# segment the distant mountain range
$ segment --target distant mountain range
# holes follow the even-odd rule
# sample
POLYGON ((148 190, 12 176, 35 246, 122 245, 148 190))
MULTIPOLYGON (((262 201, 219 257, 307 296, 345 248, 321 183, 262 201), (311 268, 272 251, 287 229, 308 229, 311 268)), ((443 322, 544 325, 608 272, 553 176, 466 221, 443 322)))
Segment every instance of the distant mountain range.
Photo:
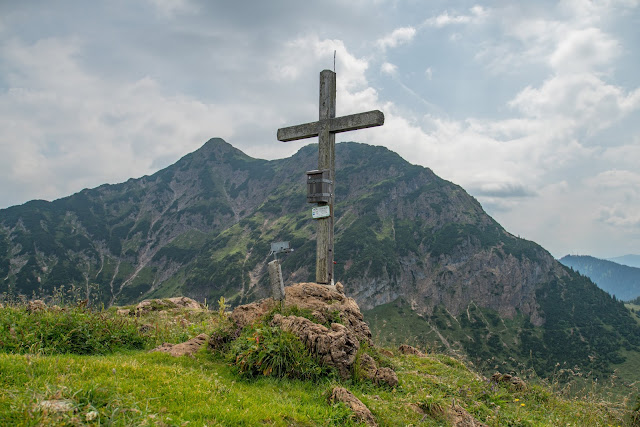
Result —
POLYGON ((640 255, 630 254, 626 255, 607 259, 608 261, 612 261, 617 263, 620 264, 637 268, 640 268, 640 255))
MULTIPOLYGON (((632 267, 620 264, 612 261, 595 258, 591 256, 567 255, 558 260, 563 264, 587 276, 597 284, 600 288, 622 300, 629 301, 640 296, 640 268, 632 267)), ((621 258, 633 261, 635 256, 629 255, 621 258)))
MULTIPOLYGON (((466 353, 473 360, 492 370, 497 362, 503 371, 526 365, 541 375, 553 373, 556 363, 576 366, 597 376, 607 375, 627 357, 640 357, 640 326, 625 307, 586 278, 557 262, 548 252, 535 243, 515 237, 483 211, 481 205, 462 188, 435 175, 430 169, 411 164, 386 148, 354 143, 341 143, 336 146, 337 187, 336 196, 335 277, 357 301, 380 341, 401 339, 466 353)), ((143 298, 182 295, 215 302, 222 295, 233 305, 249 302, 268 295, 268 255, 271 241, 289 241, 295 251, 281 258, 285 283, 315 280, 315 227, 306 198, 305 171, 317 168, 317 144, 304 147, 290 158, 269 161, 252 158, 220 139, 212 139, 199 149, 157 173, 115 185, 103 185, 52 202, 34 201, 0 211, 0 293, 41 295, 53 292, 55 287, 72 286, 97 296, 107 305, 132 303, 143 298)))

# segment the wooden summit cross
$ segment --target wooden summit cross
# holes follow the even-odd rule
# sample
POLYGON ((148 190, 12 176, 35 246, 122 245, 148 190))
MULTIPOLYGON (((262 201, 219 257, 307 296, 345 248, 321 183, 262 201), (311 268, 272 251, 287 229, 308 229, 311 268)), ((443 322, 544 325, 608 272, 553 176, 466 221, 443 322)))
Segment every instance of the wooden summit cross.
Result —
POLYGON ((320 75, 319 121, 278 129, 276 138, 280 141, 290 141, 318 136, 319 149, 318 170, 328 170, 332 185, 328 203, 319 203, 319 205, 329 205, 329 216, 317 220, 316 282, 323 284, 333 284, 334 246, 334 215, 335 163, 335 134, 348 131, 384 125, 384 114, 377 110, 339 117, 335 117, 336 111, 336 74, 329 70, 323 70, 320 75))

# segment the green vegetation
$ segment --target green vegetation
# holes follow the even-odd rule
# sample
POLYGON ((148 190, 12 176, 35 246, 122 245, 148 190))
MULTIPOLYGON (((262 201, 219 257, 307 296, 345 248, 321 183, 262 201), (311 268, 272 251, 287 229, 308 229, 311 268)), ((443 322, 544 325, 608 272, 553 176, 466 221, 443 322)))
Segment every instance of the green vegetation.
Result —
MULTIPOLYGON (((571 371, 601 380, 614 373, 630 382, 640 376, 637 364, 640 334, 639 306, 624 307, 583 279, 565 274, 540 246, 511 235, 484 213, 479 203, 458 186, 437 177, 427 168, 411 165, 385 148, 349 143, 339 145, 336 195, 335 278, 372 305, 391 295, 411 295, 411 304, 431 314, 422 318, 407 305, 378 307, 372 325, 380 342, 399 344, 404 341, 436 350, 465 354, 484 373, 496 367, 502 370, 528 369, 546 377, 571 371), (538 315, 548 320, 541 328, 518 312, 510 319, 501 318, 496 312, 472 303, 455 317, 433 301, 448 301, 449 310, 471 285, 482 284, 484 295, 496 302, 514 265, 535 295, 522 296, 522 303, 539 305, 538 315), (414 295, 411 289, 423 289, 433 282, 436 294, 414 295), (458 278, 454 288, 446 286, 452 277, 458 278), (532 283, 538 277, 551 283, 532 283)), ((92 307, 134 303, 144 298, 183 295, 210 302, 224 297, 229 307, 252 301, 268 293, 266 269, 270 242, 288 240, 296 251, 281 257, 285 283, 314 280, 315 224, 310 218, 310 206, 305 202, 304 167, 316 165, 317 149, 313 146, 304 147, 293 158, 270 161, 252 159, 221 140, 211 140, 202 148, 156 174, 116 185, 106 185, 52 202, 36 201, 0 211, 0 292, 40 299, 53 295, 59 287, 76 288, 79 298, 92 307)), ((144 327, 142 318, 119 319, 129 335, 110 334, 108 314, 80 308, 47 314, 46 321, 62 325, 59 335, 43 341, 45 321, 28 326, 32 336, 19 345, 43 355, 58 352, 80 352, 81 345, 103 354, 138 351, 171 338, 174 328, 160 323, 139 338, 134 329, 144 327), (86 332, 102 323, 104 334, 86 332)), ((253 361, 247 367, 272 362, 271 372, 279 372, 277 359, 288 360, 296 345, 286 336, 265 327, 245 332, 247 345, 254 339, 278 343, 274 349, 244 346, 235 353, 253 361), (289 353, 278 353, 288 345, 289 353)), ((223 351, 234 332, 225 322, 209 325, 198 330, 219 331, 223 351)), ((3 330, 6 342, 18 347, 10 329, 3 330)), ((202 322, 184 315, 193 329, 202 322)), ((254 376, 265 369, 246 368, 254 376)), ((14 313, 17 322, 31 320, 14 313)), ((182 339, 193 335, 180 331, 182 339)))
POLYGON ((145 339, 138 332, 139 325, 132 319, 112 316, 105 312, 96 312, 81 306, 53 309, 38 310, 31 312, 27 307, 10 305, 0 311, 0 342, 5 351, 16 353, 57 354, 103 354, 121 350, 145 348, 145 339))
MULTIPOLYGON (((457 359, 432 351, 422 358, 394 353, 381 357, 376 349, 362 349, 397 371, 400 383, 395 389, 358 380, 341 381, 335 375, 317 374, 309 376, 299 363, 306 353, 294 337, 261 325, 254 325, 244 331, 226 354, 238 355, 240 363, 230 363, 224 354, 210 352, 205 345, 193 359, 118 347, 106 354, 78 355, 75 346, 62 353, 20 353, 0 342, 0 419, 3 425, 261 425, 358 425, 352 413, 344 404, 328 403, 329 391, 336 385, 346 386, 371 410, 379 425, 407 425, 421 423, 428 426, 448 425, 452 401, 475 418, 491 426, 524 425, 620 425, 631 423, 638 410, 637 401, 610 403, 593 394, 580 398, 565 398, 551 386, 529 383, 525 389, 517 390, 502 383, 494 383, 473 372, 457 359), (66 408, 58 412, 48 408, 51 401, 61 402, 66 408), (255 347, 259 340, 264 347, 255 347)), ((116 334, 130 333, 130 322, 150 322, 176 343, 203 331, 211 332, 227 320, 224 311, 188 313, 184 311, 146 313, 141 317, 125 317, 111 310, 98 312, 116 334), (196 316, 202 321, 195 326, 196 316)), ((28 312, 25 304, 5 302, 0 309, 0 318, 7 319, 12 316, 47 316, 60 312, 73 312, 79 319, 89 311, 74 306, 28 312)), ((99 336, 103 327, 95 323, 86 323, 89 336, 99 336)), ((61 325, 50 322, 47 333, 60 336, 61 325)), ((155 340, 138 328, 138 337, 148 345, 155 340)), ((225 301, 219 301, 219 307, 225 307, 225 301)))
POLYGON ((379 306, 363 313, 371 328, 375 342, 380 345, 398 345, 402 343, 425 347, 431 350, 456 355, 463 355, 487 376, 498 370, 504 372, 516 372, 523 377, 556 381, 573 390, 592 388, 594 382, 603 386, 607 384, 607 392, 625 395, 631 389, 637 389, 636 381, 640 380, 640 368, 636 344, 635 325, 629 323, 634 321, 627 316, 623 316, 618 302, 610 301, 610 305, 604 304, 605 309, 598 313, 591 312, 576 305, 575 312, 554 311, 554 306, 561 307, 562 297, 554 292, 564 292, 566 298, 571 298, 571 292, 581 293, 581 304, 592 306, 589 293, 590 289, 583 280, 589 280, 579 276, 567 285, 569 289, 550 287, 549 293, 541 299, 549 314, 547 321, 542 327, 534 327, 526 316, 518 315, 511 319, 501 318, 497 312, 471 305, 458 316, 453 316, 441 306, 437 306, 431 315, 419 316, 402 300, 379 306), (617 324, 616 330, 602 330, 604 324, 617 324), (589 318, 571 318, 582 312, 589 318))
POLYGON ((294 334, 263 324, 259 324, 245 329, 241 335, 233 342, 229 355, 234 371, 241 375, 250 377, 269 376, 280 378, 288 378, 310 380, 318 380, 327 374, 329 370, 320 365, 307 350, 302 342, 294 334))

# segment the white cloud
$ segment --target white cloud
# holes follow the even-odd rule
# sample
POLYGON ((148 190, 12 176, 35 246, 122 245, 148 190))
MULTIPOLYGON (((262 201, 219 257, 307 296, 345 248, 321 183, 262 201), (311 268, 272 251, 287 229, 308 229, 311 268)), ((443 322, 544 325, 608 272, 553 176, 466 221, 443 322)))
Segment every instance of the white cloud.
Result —
POLYGON ((551 67, 558 72, 565 73, 583 73, 595 70, 602 67, 610 66, 612 60, 616 58, 620 52, 620 47, 619 42, 609 35, 605 34, 599 28, 588 28, 572 31, 559 41, 557 47, 550 57, 549 60, 551 67))
POLYGON ((488 11, 481 6, 477 5, 470 9, 471 14, 467 15, 455 14, 451 15, 447 11, 435 17, 432 17, 424 21, 423 25, 439 28, 442 28, 446 26, 460 24, 466 24, 478 21, 488 15, 488 11))
POLYGON ((98 79, 81 66, 82 49, 77 41, 62 39, 47 39, 30 45, 15 41, 3 45, 0 52, 10 66, 8 91, 0 94, 0 167, 5 173, 0 197, 11 203, 19 203, 34 198, 54 198, 106 182, 116 182, 153 172, 201 145, 212 133, 228 138, 233 135, 233 125, 238 119, 232 107, 208 105, 185 96, 167 96, 153 79, 147 77, 125 84, 118 84, 98 79))
POLYGON ((403 28, 398 28, 388 35, 378 40, 377 44, 381 49, 385 50, 388 48, 393 48, 398 46, 398 45, 407 43, 411 41, 414 37, 416 33, 415 28, 411 27, 401 27, 403 28))
POLYGON ((385 74, 393 75, 396 74, 397 70, 397 66, 388 62, 384 62, 381 66, 381 72, 385 74))
POLYGON ((564 74, 554 76, 545 81, 539 88, 528 87, 523 90, 508 104, 526 116, 546 120, 564 120, 565 124, 572 129, 583 128, 591 132, 606 128, 640 107, 640 88, 630 92, 625 92, 622 88, 609 84, 592 74, 564 74))

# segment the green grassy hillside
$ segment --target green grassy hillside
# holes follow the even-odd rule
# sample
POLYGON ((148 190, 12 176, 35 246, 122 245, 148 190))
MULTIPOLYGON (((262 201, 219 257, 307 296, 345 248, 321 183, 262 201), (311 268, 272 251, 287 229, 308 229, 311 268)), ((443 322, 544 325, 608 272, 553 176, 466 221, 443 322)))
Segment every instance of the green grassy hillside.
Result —
POLYGON ((379 425, 450 425, 452 407, 463 408, 476 419, 491 426, 584 425, 631 425, 632 419, 633 399, 608 400, 603 394, 588 393, 580 397, 566 395, 566 388, 537 379, 518 390, 504 383, 493 383, 456 358, 432 350, 423 357, 402 355, 395 350, 386 353, 386 363, 398 373, 399 385, 392 388, 355 380, 342 380, 331 374, 309 381, 261 376, 251 377, 241 376, 230 361, 203 348, 193 357, 175 357, 161 353, 148 353, 148 349, 165 340, 180 341, 204 331, 210 333, 220 326, 221 319, 219 312, 152 312, 139 317, 123 317, 114 311, 93 312, 82 307, 66 307, 30 312, 22 304, 5 304, 0 311, 0 424, 5 425, 312 425, 358 425, 352 413, 344 404, 329 403, 330 390, 337 385, 345 386, 370 409, 379 425), (71 324, 82 330, 85 337, 101 337, 105 327, 91 319, 110 321, 111 332, 129 331, 121 334, 121 345, 92 354, 80 355, 68 343, 69 330, 60 325, 71 324), (47 347, 11 347, 12 336, 34 330, 21 325, 35 325, 54 316, 58 321, 39 328, 41 336, 58 337, 47 347), (58 412, 45 408, 43 401, 64 401, 67 410, 58 412), (145 332, 131 333, 130 327, 146 325, 145 332))

